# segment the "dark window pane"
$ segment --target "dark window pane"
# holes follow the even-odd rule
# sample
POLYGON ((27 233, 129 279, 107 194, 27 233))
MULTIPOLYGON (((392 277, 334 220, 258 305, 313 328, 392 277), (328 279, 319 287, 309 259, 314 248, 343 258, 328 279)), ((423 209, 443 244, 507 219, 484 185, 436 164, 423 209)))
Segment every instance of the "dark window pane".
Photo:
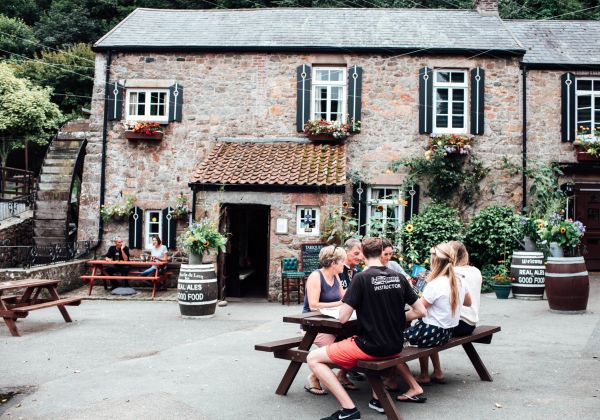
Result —
POLYGON ((150 108, 150 115, 158 115, 157 112, 157 107, 158 109, 157 105, 151 105, 150 108))
POLYGON ((447 115, 448 113, 448 103, 446 102, 438 102, 437 105, 436 110, 437 114, 443 115, 447 115))
POLYGON ((595 80, 593 83, 593 90, 596 91, 600 91, 600 80, 595 80))
POLYGON ((452 97, 453 101, 462 101, 464 100, 465 90, 463 89, 454 89, 452 92, 452 97))
POLYGON ((165 109, 165 105, 163 104, 162 104, 158 106, 158 115, 166 115, 165 109))
POLYGON ((579 109, 577 112, 577 119, 579 123, 583 122, 587 122, 591 121, 591 110, 590 108, 587 108, 583 109, 579 109))
POLYGON ((436 96, 438 100, 448 100, 448 89, 436 89, 436 96))
POLYGON ((591 90, 592 86, 592 81, 590 80, 577 80, 577 89, 580 90, 591 90))
POLYGON ((436 75, 437 73, 436 81, 439 82, 449 82, 450 78, 449 72, 437 72, 436 75))
POLYGON ((137 111, 136 115, 144 115, 145 113, 145 105, 143 103, 139 103, 137 107, 137 111))
POLYGON ((464 78, 465 74, 461 72, 456 72, 451 74, 451 81, 454 83, 464 83, 464 78))
POLYGON ((590 107, 591 105, 591 95, 581 95, 577 97, 577 104, 578 108, 590 107))
POLYGON ((464 124, 463 121, 464 121, 464 117, 462 116, 453 116, 452 119, 452 127, 455 128, 462 128, 464 124))
POLYGON ((594 98, 594 109, 598 110, 599 108, 600 110, 600 96, 598 96, 594 98))
POLYGON ((446 116, 445 116, 440 115, 436 116, 436 126, 438 127, 447 128, 448 126, 448 117, 446 116))
POLYGON ((464 113, 464 103, 460 102, 454 102, 452 105, 452 111, 454 115, 458 115, 456 114, 463 115, 464 113))

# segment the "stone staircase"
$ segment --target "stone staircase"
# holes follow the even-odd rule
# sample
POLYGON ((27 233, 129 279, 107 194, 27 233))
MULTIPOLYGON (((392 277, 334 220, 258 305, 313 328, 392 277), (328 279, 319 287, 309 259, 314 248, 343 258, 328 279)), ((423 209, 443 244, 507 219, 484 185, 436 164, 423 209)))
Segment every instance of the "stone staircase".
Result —
POLYGON ((68 229, 67 222, 72 179, 80 153, 85 153, 81 146, 86 142, 86 137, 89 130, 89 120, 77 120, 68 123, 64 126, 51 143, 44 161, 40 174, 34 213, 34 243, 38 246, 60 244, 68 240, 68 229))

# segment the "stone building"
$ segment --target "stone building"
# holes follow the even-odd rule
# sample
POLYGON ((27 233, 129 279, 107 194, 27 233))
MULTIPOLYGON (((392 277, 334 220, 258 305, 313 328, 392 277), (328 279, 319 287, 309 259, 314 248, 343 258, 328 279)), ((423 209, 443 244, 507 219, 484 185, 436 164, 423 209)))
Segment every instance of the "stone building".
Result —
MULTIPOLYGON (((232 234, 227 252, 219 257, 221 285, 227 296, 258 296, 277 299, 280 292, 280 260, 286 256, 300 256, 301 243, 320 242, 321 224, 326 216, 351 200, 363 224, 376 220, 395 225, 406 220, 426 197, 417 186, 401 192, 404 174, 390 171, 390 162, 422 153, 430 134, 450 133, 474 135, 474 151, 492 170, 484 182, 485 204, 499 203, 523 206, 523 180, 501 171, 501 158, 505 155, 520 161, 525 143, 531 156, 576 165, 572 145, 561 138, 561 76, 581 65, 582 75, 600 67, 600 23, 555 22, 569 49, 555 45, 547 63, 536 57, 537 44, 547 41, 527 35, 539 22, 503 22, 497 15, 497 1, 476 1, 473 10, 343 9, 171 10, 137 9, 95 44, 96 68, 91 121, 81 191, 78 239, 105 240, 115 234, 130 238, 130 246, 139 249, 148 245, 151 233, 159 233, 174 248, 176 232, 188 223, 171 219, 170 212, 181 192, 190 200, 195 216, 215 218, 232 234), (320 118, 361 123, 361 130, 341 142, 320 143, 309 140, 303 132, 304 122, 320 118), (137 198, 135 217, 128 222, 103 224, 98 217, 100 204, 113 205, 132 195, 137 198), (163 133, 160 140, 132 139, 125 125, 139 120, 160 122, 163 133), (585 41, 568 35, 573 30, 580 30, 585 41), (526 131, 523 105, 528 104, 526 131)), ((600 185, 599 173, 589 174, 586 179, 600 185)))

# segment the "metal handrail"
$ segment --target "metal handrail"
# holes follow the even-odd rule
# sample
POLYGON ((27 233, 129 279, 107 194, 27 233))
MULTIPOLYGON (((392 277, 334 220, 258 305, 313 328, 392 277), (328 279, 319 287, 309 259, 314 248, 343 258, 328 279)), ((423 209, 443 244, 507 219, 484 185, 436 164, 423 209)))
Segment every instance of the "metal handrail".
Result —
POLYGON ((32 266, 54 264, 84 258, 89 258, 91 254, 91 241, 77 241, 75 242, 68 242, 49 245, 16 246, 0 245, 0 268, 29 268, 32 266))
POLYGON ((0 222, 5 220, 11 217, 15 217, 29 210, 32 210, 35 202, 36 194, 35 192, 26 195, 11 199, 0 199, 0 222))

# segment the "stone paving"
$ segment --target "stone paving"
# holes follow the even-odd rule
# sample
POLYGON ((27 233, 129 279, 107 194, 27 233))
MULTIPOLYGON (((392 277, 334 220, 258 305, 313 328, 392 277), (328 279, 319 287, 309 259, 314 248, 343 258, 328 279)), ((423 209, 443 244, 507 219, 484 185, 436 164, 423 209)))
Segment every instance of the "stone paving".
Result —
MULTIPOLYGON (((333 413, 339 407, 332 396, 314 397, 303 390, 308 370, 304 365, 286 397, 276 396, 274 392, 287 364, 269 354, 252 350, 255 344, 300 334, 297 326, 281 322, 282 316, 301 312, 301 305, 284 306, 276 303, 231 302, 225 307, 218 307, 215 318, 199 320, 181 318, 175 301, 142 301, 142 295, 125 302, 105 294, 101 285, 94 288, 93 299, 85 299, 79 307, 68 307, 74 322, 68 325, 54 308, 33 312, 18 324, 23 337, 11 337, 4 325, 0 325, 0 395, 16 391, 17 395, 0 406, 0 419, 289 419, 317 419, 333 413)), ((549 312, 547 301, 498 300, 491 294, 482 295, 481 324, 500 325, 502 329, 489 345, 475 345, 495 380, 491 383, 480 381, 461 348, 444 351, 441 357, 448 384, 425 387, 427 402, 423 404, 398 404, 405 419, 451 419, 597 419, 600 407, 600 274, 592 276, 588 312, 580 315, 557 314, 549 312)), ((384 418, 368 408, 369 394, 366 384, 359 383, 360 390, 351 394, 365 419, 384 418)), ((419 365, 413 362, 409 365, 416 371, 419 365)), ((78 289, 77 293, 85 294, 87 289, 78 289)))

